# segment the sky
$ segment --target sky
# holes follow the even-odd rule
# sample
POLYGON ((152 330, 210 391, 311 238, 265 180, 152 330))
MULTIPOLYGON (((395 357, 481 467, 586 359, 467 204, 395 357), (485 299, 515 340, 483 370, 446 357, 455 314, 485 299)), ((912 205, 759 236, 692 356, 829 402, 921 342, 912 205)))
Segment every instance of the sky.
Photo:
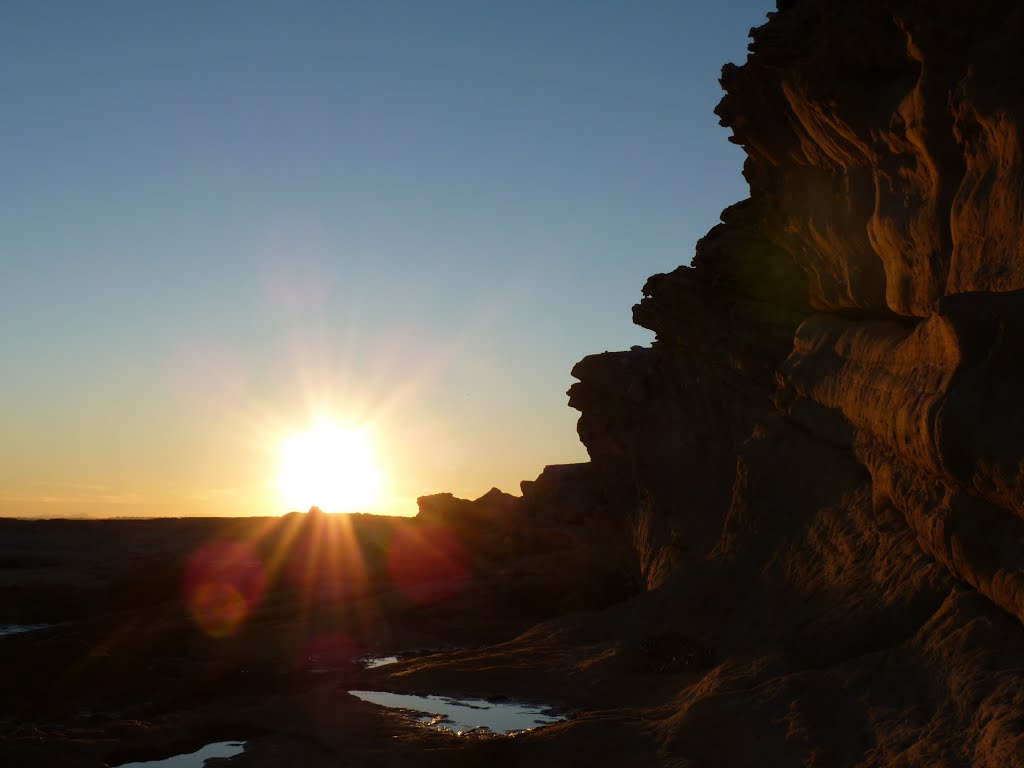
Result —
POLYGON ((721 65, 745 60, 748 28, 762 24, 772 1, 449 0, 150 2, 11 0, 0 7, 0 354, 0 516, 266 515, 288 512, 278 488, 282 445, 320 418, 358 426, 369 434, 383 483, 371 511, 412 515, 417 496, 444 491, 472 499, 494 486, 515 494, 546 465, 587 460, 566 395, 573 363, 587 355, 652 342, 652 334, 630 323, 646 277, 690 262, 695 241, 717 222, 720 210, 747 195, 740 152, 714 117, 721 65))

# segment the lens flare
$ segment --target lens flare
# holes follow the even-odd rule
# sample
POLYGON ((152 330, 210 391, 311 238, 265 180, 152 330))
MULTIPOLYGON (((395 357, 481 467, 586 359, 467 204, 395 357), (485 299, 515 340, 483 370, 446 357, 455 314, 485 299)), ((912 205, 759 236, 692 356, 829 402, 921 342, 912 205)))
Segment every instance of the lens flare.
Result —
POLYGON ((234 541, 218 541, 204 545, 190 559, 185 575, 184 596, 193 620, 202 631, 213 637, 222 638, 234 633, 259 602, 266 586, 266 572, 258 555, 245 543, 234 541))
POLYGON ((243 621, 248 613, 248 605, 236 587, 230 583, 216 582, 203 583, 193 594, 189 604, 192 615, 197 625, 208 635, 218 638, 225 637, 233 633, 243 621))
POLYGON ((452 532, 441 526, 434 525, 407 529, 396 536, 392 543, 388 558, 388 568, 391 579, 408 600, 418 603, 437 603, 454 597, 461 591, 468 571, 468 559, 465 552, 452 532))

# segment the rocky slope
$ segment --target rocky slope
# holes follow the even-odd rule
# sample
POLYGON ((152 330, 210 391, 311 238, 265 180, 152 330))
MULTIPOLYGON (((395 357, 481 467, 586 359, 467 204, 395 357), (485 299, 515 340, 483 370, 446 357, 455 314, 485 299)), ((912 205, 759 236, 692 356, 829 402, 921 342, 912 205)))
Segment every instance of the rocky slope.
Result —
POLYGON ((653 621, 688 632, 732 661, 681 691, 657 730, 665 755, 686 765, 1024 765, 1024 337, 1024 166, 1021 153, 1024 86, 1017 73, 1024 42, 1024 5, 1008 0, 958 2, 779 0, 779 9, 753 36, 747 63, 723 68, 724 98, 716 111, 745 151, 750 198, 731 207, 698 246, 691 266, 649 279, 633 319, 657 335, 653 347, 587 357, 575 367, 569 403, 582 412, 578 427, 612 513, 630 521, 636 577, 663 602, 653 621))

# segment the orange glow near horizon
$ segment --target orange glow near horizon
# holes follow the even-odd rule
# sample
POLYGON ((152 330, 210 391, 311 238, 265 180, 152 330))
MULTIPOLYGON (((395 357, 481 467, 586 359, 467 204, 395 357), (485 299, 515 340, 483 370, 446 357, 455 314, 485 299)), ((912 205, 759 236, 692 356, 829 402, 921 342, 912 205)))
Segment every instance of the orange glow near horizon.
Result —
POLYGON ((291 435, 284 442, 281 448, 278 484, 279 492, 287 510, 303 511, 315 505, 328 512, 350 512, 369 511, 378 503, 384 479, 376 461, 374 447, 370 433, 366 428, 344 427, 330 420, 319 420, 307 431, 291 435))

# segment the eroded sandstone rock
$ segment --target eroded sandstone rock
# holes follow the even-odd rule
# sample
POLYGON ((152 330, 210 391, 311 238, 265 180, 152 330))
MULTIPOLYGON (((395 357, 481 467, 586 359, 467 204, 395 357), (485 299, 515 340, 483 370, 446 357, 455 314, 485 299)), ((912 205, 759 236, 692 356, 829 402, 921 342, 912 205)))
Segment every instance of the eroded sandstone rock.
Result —
POLYGON ((723 68, 724 97, 717 112, 746 152, 750 199, 730 208, 698 246, 692 265, 649 279, 633 319, 657 335, 651 348, 588 357, 575 366, 569 404, 581 411, 578 430, 614 509, 630 523, 640 577, 664 602, 663 618, 741 656, 763 659, 772 672, 724 673, 682 693, 683 706, 663 729, 669 749, 721 764, 744 765, 765 749, 688 747, 715 731, 756 733, 784 765, 1024 765, 1024 359, 1024 170, 1021 143, 1024 91, 1016 64, 1024 47, 1024 6, 1008 0, 953 2, 782 0, 767 24, 754 31, 747 63, 723 68), (858 725, 851 730, 820 716, 831 706, 858 725), (730 686, 758 685, 759 696, 726 692, 730 686))

